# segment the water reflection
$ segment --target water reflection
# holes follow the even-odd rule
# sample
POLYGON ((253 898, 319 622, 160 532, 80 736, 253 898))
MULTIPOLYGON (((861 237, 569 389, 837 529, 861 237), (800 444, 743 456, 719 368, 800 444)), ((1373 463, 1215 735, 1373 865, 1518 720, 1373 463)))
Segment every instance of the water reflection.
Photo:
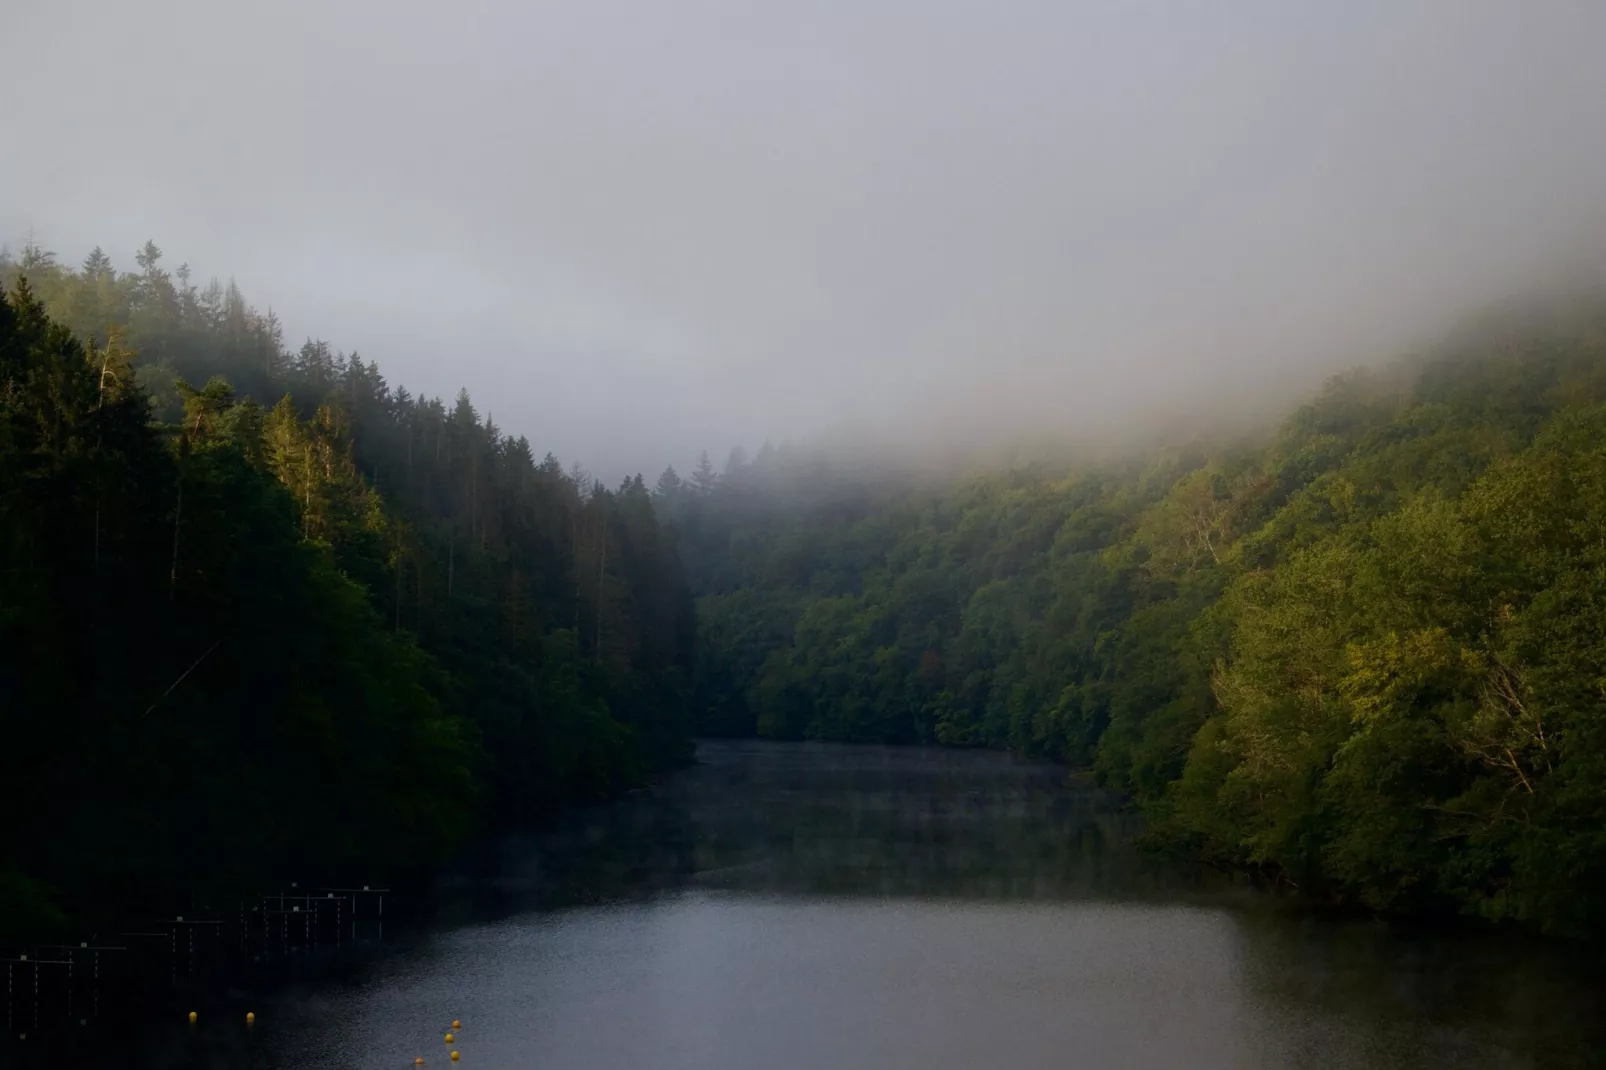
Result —
POLYGON ((655 791, 577 818, 556 833, 503 843, 493 877, 465 878, 461 891, 476 898, 471 914, 573 904, 685 886, 802 895, 840 894, 984 899, 1152 898, 1170 900, 1211 887, 1208 874, 1159 862, 1131 846, 1139 820, 1096 789, 1067 790, 1065 770, 995 753, 745 742, 704 743, 698 766, 655 791))
POLYGON ((1424 932, 1363 921, 1339 921, 1318 915, 1238 909, 1230 913, 1245 960, 1244 988, 1289 1066, 1606 1066, 1606 982, 1593 949, 1485 933, 1424 932))
POLYGON ((1603 1036, 1600 973, 1581 949, 1463 934, 1407 934, 1370 922, 1342 922, 1222 887, 1198 871, 1157 861, 1131 847, 1134 819, 1095 791, 1067 788, 1063 771, 992 754, 750 744, 705 745, 699 768, 616 806, 581 815, 550 836, 506 841, 486 864, 451 881, 443 923, 424 944, 376 965, 351 987, 322 989, 274 1007, 275 1026, 255 1065, 281 1067, 406 1067, 419 1053, 440 1061, 438 1024, 461 1017, 464 1066, 605 1070, 857 1070, 1088 1067, 1523 1067, 1595 1065, 1603 1036))

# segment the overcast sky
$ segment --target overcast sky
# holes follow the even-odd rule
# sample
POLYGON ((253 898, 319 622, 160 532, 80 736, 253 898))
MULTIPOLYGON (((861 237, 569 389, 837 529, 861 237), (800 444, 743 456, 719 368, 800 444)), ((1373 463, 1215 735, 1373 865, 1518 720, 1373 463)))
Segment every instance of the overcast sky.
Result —
POLYGON ((805 437, 844 420, 942 439, 981 429, 1095 430, 1255 395, 1264 381, 1300 381, 1337 362, 1376 356, 1468 304, 1514 285, 1599 232, 1606 216, 1606 3, 1601 0, 1241 0, 1181 3, 957 0, 498 0, 0 0, 0 235, 16 246, 29 232, 74 261, 98 242, 126 269, 147 236, 204 277, 233 275, 254 303, 275 308, 295 342, 310 334, 379 360, 391 383, 447 396, 464 384, 504 428, 610 476, 772 439, 805 437))

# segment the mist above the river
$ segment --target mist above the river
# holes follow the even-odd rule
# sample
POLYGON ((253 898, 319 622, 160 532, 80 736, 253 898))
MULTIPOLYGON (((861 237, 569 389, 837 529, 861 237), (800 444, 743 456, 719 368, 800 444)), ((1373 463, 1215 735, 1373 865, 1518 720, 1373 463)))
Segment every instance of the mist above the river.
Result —
POLYGON ((608 478, 767 441, 835 436, 865 446, 971 448, 1019 437, 1084 441, 1146 429, 1246 419, 1284 405, 1337 368, 1413 346, 1478 304, 1533 285, 1591 246, 1606 225, 1606 6, 1584 0, 1520 6, 1503 0, 1210 5, 880 0, 794 5, 692 0, 674 5, 298 0, 245 9, 185 0, 16 0, 0 50, 9 95, 0 130, 13 162, 0 176, 0 236, 17 246, 29 233, 72 260, 101 243, 124 269, 148 236, 205 277, 233 275, 253 302, 276 309, 292 347, 311 334, 379 361, 391 383, 449 396, 464 384, 500 426, 608 478))

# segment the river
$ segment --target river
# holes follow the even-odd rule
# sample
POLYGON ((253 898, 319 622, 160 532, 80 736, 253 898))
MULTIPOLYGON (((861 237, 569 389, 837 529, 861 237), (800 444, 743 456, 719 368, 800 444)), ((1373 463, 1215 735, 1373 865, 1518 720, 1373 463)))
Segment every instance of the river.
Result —
POLYGON ((460 1066, 516 1070, 973 1070, 977 1068, 1535 1067, 1593 1065, 1606 1042, 1601 976, 1586 948, 1463 930, 1427 931, 1312 911, 1146 855, 1132 846, 1136 820, 1097 790, 1068 786, 1065 770, 976 752, 717 742, 701 746, 699 766, 612 806, 577 815, 556 833, 505 842, 491 871, 448 887, 446 915, 425 935, 341 982, 283 996, 263 1008, 250 1066, 355 1070, 451 1065, 443 1034, 456 1018, 460 1066))

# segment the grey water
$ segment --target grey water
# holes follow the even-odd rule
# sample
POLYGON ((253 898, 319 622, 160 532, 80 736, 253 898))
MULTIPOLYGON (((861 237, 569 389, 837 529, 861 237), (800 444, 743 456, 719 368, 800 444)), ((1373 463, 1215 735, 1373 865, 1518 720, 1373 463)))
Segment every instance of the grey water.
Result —
POLYGON ((613 805, 578 814, 556 832, 505 841, 490 864, 449 884, 443 917, 418 940, 345 980, 282 996, 264 1007, 247 1066, 355 1070, 451 1065, 502 1070, 972 1070, 978 1068, 1544 1067, 1597 1065, 1606 1051, 1606 999, 1592 949, 1461 928, 1430 930, 1310 910, 1138 849, 1139 819, 1095 788, 1075 785, 1064 770, 991 753, 747 742, 703 743, 697 766, 613 805), (451 1046, 443 1040, 453 1019, 463 1021, 451 1046))

